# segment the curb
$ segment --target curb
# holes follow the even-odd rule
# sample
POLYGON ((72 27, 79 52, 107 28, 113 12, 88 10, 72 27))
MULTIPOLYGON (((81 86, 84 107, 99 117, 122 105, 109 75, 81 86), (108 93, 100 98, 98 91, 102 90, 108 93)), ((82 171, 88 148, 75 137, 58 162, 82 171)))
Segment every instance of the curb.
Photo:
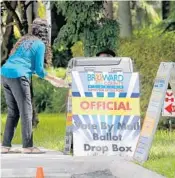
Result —
POLYGON ((123 159, 119 159, 112 162, 110 166, 110 170, 112 173, 114 175, 120 178, 151 178, 165 178, 165 177, 157 173, 143 167, 137 164, 130 161, 127 161, 123 159))

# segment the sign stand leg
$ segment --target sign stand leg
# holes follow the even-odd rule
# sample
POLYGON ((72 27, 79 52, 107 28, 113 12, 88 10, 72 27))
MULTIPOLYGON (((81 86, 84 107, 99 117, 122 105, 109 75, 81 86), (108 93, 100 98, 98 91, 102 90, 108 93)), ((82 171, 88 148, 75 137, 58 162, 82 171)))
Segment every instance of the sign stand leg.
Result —
POLYGON ((170 117, 169 122, 169 131, 172 132, 172 122, 170 117))
POLYGON ((71 152, 71 148, 73 140, 72 125, 72 105, 71 90, 69 90, 69 92, 67 102, 67 109, 66 124, 66 128, 65 143, 64 154, 69 155, 71 152))
MULTIPOLYGON (((154 135, 156 131, 158 123, 160 118, 161 110, 164 100, 166 92, 168 86, 168 82, 175 84, 175 75, 174 63, 170 62, 171 63, 163 62, 162 62, 159 67, 155 80, 154 85, 151 96, 146 114, 142 128, 139 139, 137 145, 134 155, 134 160, 139 161, 137 162, 143 163, 148 159, 149 151, 151 147, 154 135)), ((175 91, 175 87, 173 87, 174 89, 174 93, 175 91)))

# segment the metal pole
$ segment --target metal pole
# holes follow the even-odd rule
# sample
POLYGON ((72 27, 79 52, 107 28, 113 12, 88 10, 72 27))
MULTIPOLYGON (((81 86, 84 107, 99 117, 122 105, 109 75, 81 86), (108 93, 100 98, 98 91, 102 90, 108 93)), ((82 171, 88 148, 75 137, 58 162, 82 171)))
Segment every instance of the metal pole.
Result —
POLYGON ((169 129, 171 133, 172 131, 172 121, 173 120, 169 119, 169 129))

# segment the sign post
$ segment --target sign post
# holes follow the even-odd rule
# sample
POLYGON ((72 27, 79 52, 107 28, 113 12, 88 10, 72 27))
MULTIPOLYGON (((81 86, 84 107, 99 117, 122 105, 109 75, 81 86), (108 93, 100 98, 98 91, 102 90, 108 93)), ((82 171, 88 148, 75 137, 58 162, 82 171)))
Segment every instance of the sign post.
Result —
POLYGON ((134 159, 139 162, 142 163, 146 161, 148 157, 149 151, 151 147, 154 135, 156 131, 157 127, 160 117, 161 111, 165 97, 168 85, 169 82, 170 84, 174 95, 175 97, 175 63, 171 62, 162 62, 159 67, 156 78, 155 79, 154 85, 151 96, 146 114, 142 128, 139 139, 137 145, 134 155, 134 159))
POLYGON ((73 142, 72 137, 73 136, 72 133, 73 128, 72 121, 72 93, 70 88, 69 91, 67 99, 67 108, 66 123, 66 130, 65 139, 65 143, 64 154, 70 154, 71 150, 72 140, 73 142))

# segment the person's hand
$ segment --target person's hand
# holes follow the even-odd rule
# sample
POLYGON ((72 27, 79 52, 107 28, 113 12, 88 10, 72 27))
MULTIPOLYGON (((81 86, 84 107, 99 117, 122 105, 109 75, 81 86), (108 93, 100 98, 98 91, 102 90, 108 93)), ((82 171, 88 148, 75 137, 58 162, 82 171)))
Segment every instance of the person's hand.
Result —
POLYGON ((55 76, 48 74, 47 75, 45 78, 45 80, 46 80, 54 86, 57 87, 69 88, 68 82, 65 81, 67 80, 64 80, 55 76))
POLYGON ((69 88, 69 87, 68 83, 64 80, 56 77, 54 77, 50 80, 48 81, 54 86, 58 88, 60 87, 61 89, 61 87, 65 88, 69 88))

